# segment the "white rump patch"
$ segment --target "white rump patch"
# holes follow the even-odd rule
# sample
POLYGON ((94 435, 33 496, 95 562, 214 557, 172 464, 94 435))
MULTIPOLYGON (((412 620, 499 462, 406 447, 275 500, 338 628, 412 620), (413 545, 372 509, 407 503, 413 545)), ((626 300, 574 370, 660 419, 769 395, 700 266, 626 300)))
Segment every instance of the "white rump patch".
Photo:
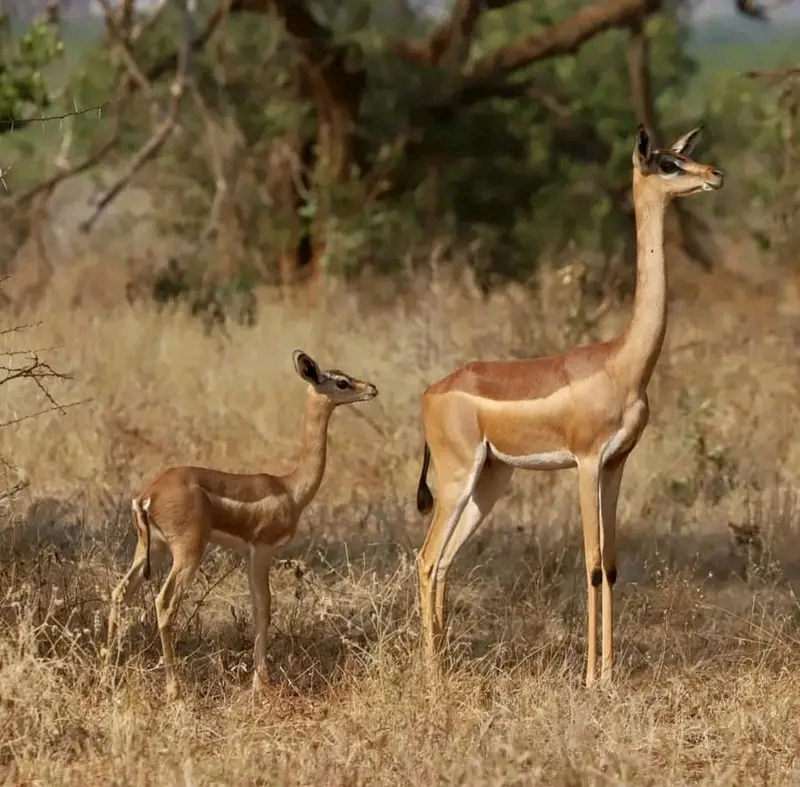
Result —
POLYGON ((142 499, 135 497, 132 500, 131 504, 133 512, 137 515, 141 515, 145 511, 149 510, 150 501, 149 497, 142 499))

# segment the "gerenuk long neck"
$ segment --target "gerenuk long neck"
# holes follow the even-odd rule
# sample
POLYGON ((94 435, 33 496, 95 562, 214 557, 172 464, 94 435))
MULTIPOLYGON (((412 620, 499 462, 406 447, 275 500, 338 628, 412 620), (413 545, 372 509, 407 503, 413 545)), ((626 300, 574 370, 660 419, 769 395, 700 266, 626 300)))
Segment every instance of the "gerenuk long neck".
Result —
POLYGON ((667 280, 664 252, 664 218, 666 203, 664 196, 646 186, 637 172, 634 177, 633 190, 636 224, 637 250, 637 275, 633 311, 630 323, 620 338, 620 346, 615 358, 614 364, 621 380, 629 387, 644 391, 649 381, 661 350, 666 330, 667 308, 667 280))
POLYGON ((326 463, 328 425, 334 406, 328 398, 317 393, 313 388, 309 387, 306 409, 303 426, 301 453, 297 467, 284 478, 295 503, 301 509, 305 508, 313 498, 318 490, 324 474, 326 463))

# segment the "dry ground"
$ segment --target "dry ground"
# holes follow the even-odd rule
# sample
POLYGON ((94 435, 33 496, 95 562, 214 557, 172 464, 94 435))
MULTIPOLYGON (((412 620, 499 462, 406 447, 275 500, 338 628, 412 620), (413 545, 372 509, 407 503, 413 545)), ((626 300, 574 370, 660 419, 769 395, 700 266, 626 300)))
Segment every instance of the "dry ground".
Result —
MULTIPOLYGON (((650 388, 653 419, 626 472, 621 498, 617 681, 609 689, 583 690, 586 608, 574 473, 518 475, 491 519, 464 549, 452 573, 450 667, 443 683, 430 687, 418 668, 415 556, 425 529, 412 505, 422 452, 417 402, 424 385, 467 358, 546 353, 587 337, 563 331, 557 284, 544 287, 538 297, 510 287, 484 303, 465 283, 435 278, 410 297, 383 309, 369 308, 356 295, 340 293, 316 316, 262 299, 258 325, 209 336, 186 316, 136 306, 67 308, 58 281, 36 311, 21 318, 42 325, 3 337, 6 349, 56 346, 46 357, 74 377, 51 388, 61 403, 91 397, 88 404, 0 429, 3 488, 27 479, 27 489, 3 500, 0 554, 0 785, 262 785, 545 784, 549 785, 800 784, 800 608, 795 593, 800 577, 800 415, 797 319, 780 313, 777 294, 710 298, 708 281, 672 303, 668 341, 650 388), (291 457, 302 412, 303 384, 292 372, 291 351, 296 348, 379 385, 379 400, 361 407, 383 434, 345 409, 332 420, 327 478, 284 557, 295 559, 273 573, 272 666, 279 691, 254 703, 249 691, 252 640, 246 578, 234 558, 212 551, 183 611, 179 647, 185 696, 179 705, 165 705, 150 584, 125 619, 123 651, 113 672, 99 667, 108 593, 131 556, 129 501, 133 489, 169 463, 208 463, 220 469, 253 471, 276 468, 291 457), (738 544, 730 524, 761 527, 760 541, 738 544)), ((0 423, 47 406, 42 394, 22 383, 0 387, 0 423)), ((614 308, 593 338, 617 331, 628 310, 614 308)))

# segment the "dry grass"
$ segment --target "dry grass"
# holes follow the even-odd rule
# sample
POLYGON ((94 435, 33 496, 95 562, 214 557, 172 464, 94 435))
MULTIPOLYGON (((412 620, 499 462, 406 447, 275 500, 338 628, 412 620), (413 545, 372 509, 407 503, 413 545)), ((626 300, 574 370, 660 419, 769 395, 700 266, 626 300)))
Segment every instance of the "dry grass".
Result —
MULTIPOLYGON (((574 474, 519 474, 491 519, 462 552, 452 579, 450 670, 441 685, 428 686, 418 667, 415 554, 425 530, 412 504, 422 448, 417 405, 424 385, 468 357, 544 353, 582 338, 552 328, 565 322, 554 283, 538 299, 512 287, 484 302, 461 282, 435 280, 390 308, 366 308, 353 293, 331 299, 324 318, 263 300, 258 327, 210 336, 186 316, 126 307, 67 309, 58 283, 28 321, 44 321, 15 342, 58 347, 48 357, 75 378, 53 388, 60 401, 92 397, 90 404, 0 430, 5 487, 27 478, 31 486, 5 504, 0 557, 0 784, 334 785, 531 784, 797 784, 800 779, 800 607, 791 587, 800 577, 800 412, 796 320, 781 317, 772 298, 675 300, 666 348, 651 386, 652 424, 628 465, 622 491, 617 626, 618 679, 611 689, 583 690, 584 583, 574 474), (246 581, 234 558, 213 551, 183 608, 179 648, 185 697, 178 706, 165 706, 151 585, 124 618, 124 647, 115 670, 102 671, 99 659, 108 593, 132 553, 129 494, 169 462, 197 462, 234 470, 272 469, 291 458, 302 409, 303 385, 290 368, 294 347, 377 384, 382 395, 363 409, 385 432, 385 438, 345 409, 334 416, 327 478, 284 556, 300 561, 277 568, 273 578, 272 670, 280 691, 254 702, 249 691, 252 639, 246 581), (761 527, 761 543, 738 545, 727 523, 761 527)), ((22 384, 1 389, 0 422, 47 404, 22 384)), ((614 333, 628 312, 614 310, 595 338, 614 333)))

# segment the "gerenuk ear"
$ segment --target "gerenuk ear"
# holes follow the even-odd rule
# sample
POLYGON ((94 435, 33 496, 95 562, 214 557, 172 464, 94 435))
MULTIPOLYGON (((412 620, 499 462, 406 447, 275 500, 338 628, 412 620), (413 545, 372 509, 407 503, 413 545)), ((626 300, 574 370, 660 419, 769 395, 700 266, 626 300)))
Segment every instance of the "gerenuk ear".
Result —
POLYGON ((318 365, 311 357, 301 350, 295 350, 293 354, 294 365, 297 372, 303 379, 310 383, 317 385, 321 383, 322 378, 322 374, 318 365))
POLYGON ((634 164, 640 172, 644 173, 648 171, 648 164, 652 151, 650 137, 644 125, 640 123, 637 130, 636 142, 633 154, 633 160, 634 164))
POLYGON ((698 126, 682 136, 671 145, 669 149, 677 154, 687 156, 691 154, 699 139, 702 131, 702 126, 698 126))

